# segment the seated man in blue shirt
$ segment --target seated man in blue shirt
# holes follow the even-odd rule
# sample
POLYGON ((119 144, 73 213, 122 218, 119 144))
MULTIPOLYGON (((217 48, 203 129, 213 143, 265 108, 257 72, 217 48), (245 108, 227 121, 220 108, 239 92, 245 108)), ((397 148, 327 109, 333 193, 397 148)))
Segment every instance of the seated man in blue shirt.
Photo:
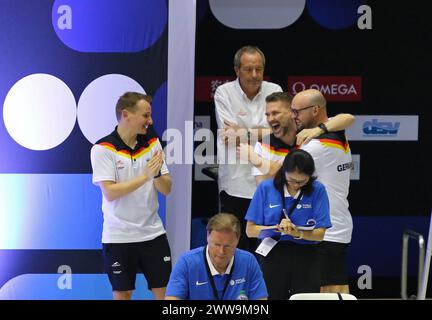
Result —
POLYGON ((193 300, 228 300, 245 299, 245 294, 249 300, 266 299, 268 295, 263 276, 255 257, 251 253, 237 248, 241 232, 239 220, 233 214, 219 213, 211 218, 207 225, 207 246, 197 248, 183 254, 177 262, 171 274, 166 292, 165 300, 178 300, 182 299, 193 300))

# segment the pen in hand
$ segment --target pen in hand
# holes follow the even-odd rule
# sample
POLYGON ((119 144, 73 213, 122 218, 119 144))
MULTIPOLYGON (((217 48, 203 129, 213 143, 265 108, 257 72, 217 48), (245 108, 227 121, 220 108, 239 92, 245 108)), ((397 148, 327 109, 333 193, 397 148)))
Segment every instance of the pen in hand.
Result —
POLYGON ((282 210, 285 217, 285 219, 282 219, 278 226, 278 230, 282 232, 284 234, 292 235, 292 232, 296 230, 296 226, 292 223, 285 209, 282 210))

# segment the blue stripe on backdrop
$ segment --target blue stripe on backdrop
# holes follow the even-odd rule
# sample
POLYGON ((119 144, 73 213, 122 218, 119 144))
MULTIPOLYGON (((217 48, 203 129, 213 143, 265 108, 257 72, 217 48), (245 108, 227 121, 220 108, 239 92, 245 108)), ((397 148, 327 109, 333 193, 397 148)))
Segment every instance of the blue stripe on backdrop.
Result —
MULTIPOLYGON (((101 249, 101 238, 103 218, 101 208, 101 190, 91 182, 92 174, 0 174, 0 249, 101 249)), ((165 220, 165 197, 159 195, 160 207, 163 222, 165 220)))
POLYGON ((98 187, 92 185, 90 174, 1 174, 0 179, 0 214, 2 223, 0 225, 0 249, 100 249, 102 226, 101 193, 98 187))

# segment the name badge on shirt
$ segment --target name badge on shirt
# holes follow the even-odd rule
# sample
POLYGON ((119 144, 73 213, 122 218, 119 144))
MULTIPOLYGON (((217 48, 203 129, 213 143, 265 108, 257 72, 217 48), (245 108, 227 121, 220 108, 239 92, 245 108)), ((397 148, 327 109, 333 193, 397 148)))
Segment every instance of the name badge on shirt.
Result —
POLYGON ((277 241, 270 237, 267 237, 263 239, 263 240, 256 250, 255 252, 265 257, 265 256, 269 255, 268 254, 278 242, 279 241, 277 241))

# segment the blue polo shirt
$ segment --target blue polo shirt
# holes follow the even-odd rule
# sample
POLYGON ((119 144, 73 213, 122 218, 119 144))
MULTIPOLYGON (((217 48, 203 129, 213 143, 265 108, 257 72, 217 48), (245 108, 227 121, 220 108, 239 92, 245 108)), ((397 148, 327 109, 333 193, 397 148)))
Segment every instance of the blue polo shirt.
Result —
MULTIPOLYGON (((251 202, 245 218, 247 221, 251 221, 258 225, 270 226, 279 224, 282 217, 282 201, 280 192, 273 186, 273 179, 269 179, 261 182, 258 186, 251 202)), ((312 192, 308 194, 304 194, 297 206, 291 214, 290 219, 294 225, 306 225, 308 220, 312 219, 316 221, 315 228, 328 228, 332 227, 329 212, 329 200, 324 185, 318 181, 314 181, 312 185, 312 192)), ((312 241, 302 239, 298 240, 289 235, 285 235, 279 240, 286 241, 291 241, 304 244, 314 244, 318 242, 312 241)), ((293 197, 285 194, 284 201, 287 212, 294 203, 296 199, 293 197)))
MULTIPOLYGON (((212 288, 207 271, 203 251, 207 247, 199 247, 183 254, 179 259, 172 270, 166 292, 166 296, 174 296, 184 300, 215 300, 212 288)), ((234 262, 232 271, 232 275, 222 300, 236 300, 240 294, 240 290, 244 290, 250 301, 269 297, 268 295, 263 276, 255 257, 251 253, 237 248, 234 255, 234 262)), ((226 280, 229 276, 228 274, 218 275, 212 276, 220 298, 222 295, 226 280)))

